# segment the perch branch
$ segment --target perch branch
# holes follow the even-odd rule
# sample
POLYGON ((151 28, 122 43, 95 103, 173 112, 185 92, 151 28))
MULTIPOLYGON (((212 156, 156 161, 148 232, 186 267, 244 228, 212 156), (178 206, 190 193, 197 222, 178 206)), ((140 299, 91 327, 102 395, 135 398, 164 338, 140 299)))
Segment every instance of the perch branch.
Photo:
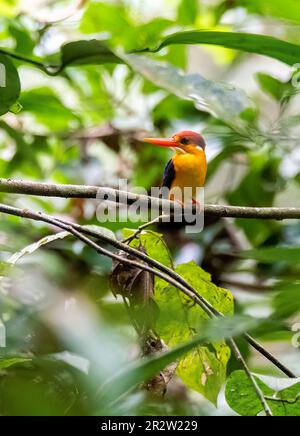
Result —
MULTIPOLYGON (((0 192, 38 196, 51 197, 74 198, 82 198, 91 199, 100 198, 105 200, 113 198, 116 203, 131 205, 138 200, 142 206, 160 208, 164 207, 169 208, 171 212, 178 211, 178 203, 166 200, 130 192, 123 191, 107 187, 102 187, 82 185, 55 184, 0 178, 0 192)), ((274 219, 277 220, 290 219, 300 219, 300 208, 286 207, 282 208, 278 207, 249 207, 207 204, 204 207, 204 212, 206 216, 232 218, 274 219)))

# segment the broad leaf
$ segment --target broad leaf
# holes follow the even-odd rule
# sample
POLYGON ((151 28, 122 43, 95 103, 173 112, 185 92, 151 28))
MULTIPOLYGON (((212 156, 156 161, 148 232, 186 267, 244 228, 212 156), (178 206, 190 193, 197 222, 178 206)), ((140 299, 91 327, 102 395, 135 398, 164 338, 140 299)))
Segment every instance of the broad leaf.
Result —
MULTIPOLYGON (((154 299, 159 308, 160 314, 156 324, 156 331, 168 346, 173 347, 184 343, 203 332, 203 323, 209 319, 208 315, 197 305, 176 288, 169 285, 162 279, 156 277, 154 299)), ((215 404, 220 390, 226 378, 226 369, 230 354, 230 350, 221 339, 212 344, 209 343, 205 346, 198 347, 181 359, 179 363, 177 373, 189 387, 201 393, 215 404)), ((230 292, 215 285, 211 282, 210 275, 193 262, 177 266, 176 271, 219 311, 225 315, 233 315, 233 298, 230 292)), ((172 264, 169 252, 160 235, 153 232, 145 231, 140 236, 140 240, 134 240, 131 245, 138 246, 141 242, 149 256, 172 268, 172 264)), ((216 337, 216 330, 211 326, 210 335, 216 337)), ((133 232, 127 230, 124 236, 129 237, 133 232)))
MULTIPOLYGON (((255 375, 256 380, 260 388, 265 396, 274 416, 300 416, 300 379, 282 379, 255 375)), ((244 371, 240 370, 231 374, 226 385, 226 399, 230 407, 239 414, 245 416, 256 416, 262 412, 262 406, 260 401, 252 384, 247 375, 244 371)))
POLYGON ((208 112, 235 127, 240 128, 244 128, 244 121, 240 118, 242 114, 246 109, 251 108, 252 104, 244 92, 228 84, 211 81, 198 74, 187 74, 167 63, 154 60, 143 56, 131 55, 121 55, 122 58, 136 71, 158 86, 163 88, 183 99, 193 100, 197 108, 208 112))
MULTIPOLYGON (((178 290, 162 281, 157 281, 155 289, 155 300, 160 310, 160 316, 157 323, 157 331, 168 346, 174 346, 183 343, 201 332, 203 327, 203 321, 208 319, 208 315, 198 306, 178 290)), ((184 357, 179 363, 177 373, 182 379, 186 385, 202 394, 215 404, 220 390, 226 378, 226 369, 230 354, 230 350, 222 340, 205 346, 198 347, 184 357)), ((233 298, 229 291, 218 287, 211 282, 210 275, 193 262, 177 266, 176 271, 219 311, 227 315, 233 313, 233 298)))
POLYGON ((23 92, 20 99, 20 103, 22 104, 24 112, 31 112, 38 122, 46 126, 53 131, 57 131, 66 129, 79 125, 79 119, 70 109, 65 106, 53 90, 47 87, 42 87, 40 88, 36 88, 23 92))
POLYGON ((247 52, 259 54, 273 58, 288 64, 293 65, 299 62, 300 54, 300 46, 295 44, 291 43, 269 36, 265 35, 236 32, 204 31, 186 31, 184 32, 178 32, 170 35, 165 38, 158 47, 151 47, 142 51, 151 51, 156 52, 167 46, 175 44, 201 44, 216 45, 247 52))

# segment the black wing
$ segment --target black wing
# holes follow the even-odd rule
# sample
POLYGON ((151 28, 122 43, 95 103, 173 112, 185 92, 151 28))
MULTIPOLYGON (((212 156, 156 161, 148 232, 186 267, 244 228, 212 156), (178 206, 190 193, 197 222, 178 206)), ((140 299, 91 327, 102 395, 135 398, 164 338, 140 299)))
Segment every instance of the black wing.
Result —
POLYGON ((167 164, 165 167, 163 175, 162 187, 168 187, 170 190, 173 181, 175 177, 175 169, 172 158, 167 164))

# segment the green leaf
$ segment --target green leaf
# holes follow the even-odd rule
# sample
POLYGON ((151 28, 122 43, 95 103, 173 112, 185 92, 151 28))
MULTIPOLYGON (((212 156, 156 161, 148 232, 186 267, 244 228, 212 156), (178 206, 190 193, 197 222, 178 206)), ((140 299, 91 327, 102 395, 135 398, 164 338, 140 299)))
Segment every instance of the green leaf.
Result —
POLYGON ((33 359, 28 358, 16 357, 11 357, 9 358, 0 358, 0 369, 6 369, 15 365, 21 364, 24 363, 29 362, 33 359))
MULTIPOLYGON (((160 313, 156 328, 158 333, 168 346, 174 346, 185 342, 201 332, 203 327, 203 321, 208 319, 207 314, 177 289, 167 284, 162 280, 157 280, 155 284, 155 300, 159 307, 160 313)), ((199 392, 215 404, 220 390, 226 378, 226 368, 230 355, 230 351, 223 340, 215 343, 195 348, 192 352, 188 353, 179 363, 177 373, 187 386, 199 392)), ((177 266, 176 271, 219 311, 224 314, 233 314, 233 298, 229 291, 218 287, 211 282, 210 275, 193 262, 177 266)))
POLYGON ((245 126, 245 122, 241 120, 240 116, 247 108, 252 107, 252 103, 243 91, 228 84, 208 80, 198 74, 187 74, 168 63, 153 60, 144 56, 140 56, 132 55, 121 55, 122 59, 126 62, 136 71, 158 86, 165 89, 181 98, 193 101, 197 109, 205 111, 233 126, 241 129, 245 126))
POLYGON ((236 32, 204 31, 186 31, 172 34, 165 38, 157 48, 153 49, 149 48, 141 51, 151 51, 156 52, 167 46, 174 44, 201 44, 216 45, 247 52, 259 54, 276 59, 290 65, 293 65, 299 61, 300 55, 300 46, 295 44, 291 43, 269 36, 265 35, 236 32))
POLYGON ((18 73, 13 63, 8 56, 0 54, 0 115, 2 115, 9 111, 12 106, 16 103, 19 97, 20 93, 20 82, 18 73))
MULTIPOLYGON (((268 403, 275 417, 276 416, 300 416, 300 379, 282 379, 270 377, 266 377, 259 375, 255 375, 256 380, 260 388, 266 397, 268 403)), ((262 406, 260 401, 252 384, 247 375, 244 371, 240 370, 232 373, 229 378, 226 387, 226 399, 230 407, 242 416, 257 416, 262 410, 262 406)))
POLYGON ((66 107, 51 88, 43 87, 39 88, 36 88, 23 92, 20 99, 20 102, 23 107, 24 112, 28 111, 32 113, 39 123, 43 124, 53 131, 57 131, 67 129, 75 126, 79 124, 79 119, 70 109, 66 107))
POLYGON ((61 65, 60 70, 61 70, 68 66, 75 65, 101 64, 108 63, 123 63, 123 61, 117 56, 106 46, 104 42, 94 39, 92 40, 82 40, 71 42, 66 44, 61 47, 61 65))
MULTIPOLYGON (((163 280, 155 277, 155 287, 154 298, 159 308, 160 315, 156 325, 156 331, 168 346, 172 347, 184 343, 203 332, 203 322, 209 318, 205 312, 177 289, 169 285, 163 280)), ((198 347, 184 357, 179 363, 177 373, 182 379, 186 385, 202 394, 215 404, 220 390, 226 378, 226 371, 227 363, 230 357, 230 351, 223 340, 214 343, 198 347)), ((210 275, 193 262, 177 266, 176 271, 219 311, 225 315, 233 315, 233 298, 230 292, 215 285, 211 282, 210 275)), ((172 261, 167 247, 159 234, 145 230, 140 236, 139 240, 135 240, 130 244, 137 247, 141 242, 149 256, 172 268, 172 261)), ((125 231, 125 238, 131 235, 133 231, 125 231)))

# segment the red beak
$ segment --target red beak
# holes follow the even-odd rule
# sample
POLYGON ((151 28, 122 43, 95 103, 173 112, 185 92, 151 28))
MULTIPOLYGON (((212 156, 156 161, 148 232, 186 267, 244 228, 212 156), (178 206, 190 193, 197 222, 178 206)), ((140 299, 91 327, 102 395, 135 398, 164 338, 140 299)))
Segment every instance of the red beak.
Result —
POLYGON ((145 142, 149 143, 166 147, 175 147, 177 143, 176 142, 173 138, 165 138, 167 139, 161 138, 144 138, 144 142, 145 142))

